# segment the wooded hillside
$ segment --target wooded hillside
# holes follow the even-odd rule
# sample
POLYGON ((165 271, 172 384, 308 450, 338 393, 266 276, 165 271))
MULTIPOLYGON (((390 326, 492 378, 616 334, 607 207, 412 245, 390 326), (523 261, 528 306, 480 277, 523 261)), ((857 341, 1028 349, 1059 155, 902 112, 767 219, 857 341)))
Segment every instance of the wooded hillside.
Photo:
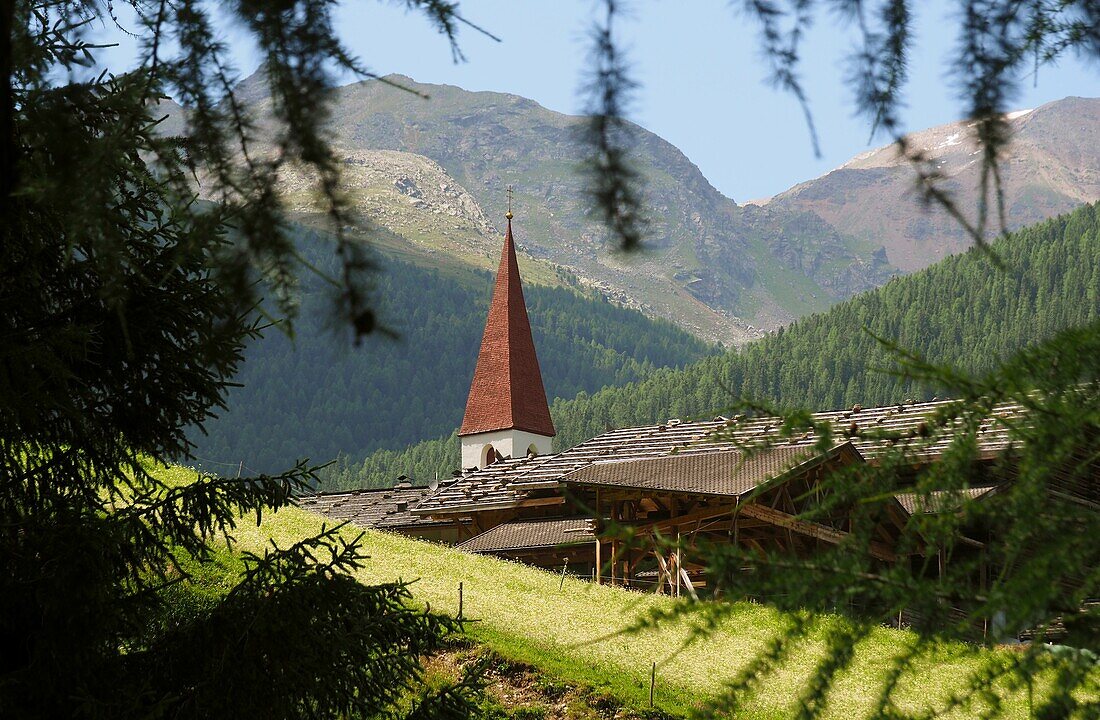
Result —
MULTIPOLYGON (((1012 351, 1069 326, 1084 324, 1100 315, 1100 205, 1095 204, 1014 233, 992 245, 1002 269, 973 249, 803 320, 736 351, 705 359, 683 370, 658 370, 642 381, 553 403, 552 412, 558 431, 557 446, 563 449, 611 428, 712 415, 726 410, 738 397, 772 403, 782 408, 803 407, 822 409, 926 399, 936 396, 940 388, 901 380, 889 371, 897 362, 875 335, 934 361, 981 372, 1012 351)), ((358 465, 339 468, 330 475, 326 488, 388 485, 401 473, 422 481, 448 476, 459 464, 457 441, 452 437, 417 444, 399 453, 378 453, 358 465)))
MULTIPOLYGON (((493 282, 492 274, 452 266, 435 269, 380 256, 375 291, 382 322, 399 335, 395 340, 380 334, 368 336, 359 348, 345 342, 326 325, 327 287, 307 288, 293 339, 273 328, 246 350, 244 365, 228 398, 229 410, 207 425, 208 436, 191 432, 199 462, 214 471, 235 470, 240 462, 253 471, 270 472, 286 469, 302 456, 319 463, 338 457, 359 459, 379 448, 399 448, 455 429, 460 422, 480 343, 493 282)), ((657 367, 686 365, 717 350, 673 325, 573 289, 526 284, 525 294, 548 397, 568 397, 642 379, 657 367)), ((324 237, 305 232, 301 251, 313 262, 334 272, 333 254, 324 237)))

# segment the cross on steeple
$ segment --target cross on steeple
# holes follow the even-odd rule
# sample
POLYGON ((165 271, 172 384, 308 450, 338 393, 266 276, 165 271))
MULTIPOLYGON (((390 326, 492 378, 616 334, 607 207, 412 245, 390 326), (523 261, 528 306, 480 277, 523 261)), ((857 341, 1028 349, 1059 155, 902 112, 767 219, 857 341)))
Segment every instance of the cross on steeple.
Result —
POLYGON ((507 200, 507 208, 506 219, 511 220, 513 216, 512 209, 513 189, 513 185, 508 185, 506 190, 507 200))

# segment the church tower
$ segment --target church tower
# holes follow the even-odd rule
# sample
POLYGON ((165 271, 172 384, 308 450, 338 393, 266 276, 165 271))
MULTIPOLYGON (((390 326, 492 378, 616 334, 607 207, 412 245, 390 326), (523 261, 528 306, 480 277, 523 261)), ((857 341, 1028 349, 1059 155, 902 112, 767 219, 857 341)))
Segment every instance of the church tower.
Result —
POLYGON ((506 215, 508 222, 504 245, 480 350, 460 432, 462 468, 482 468, 500 457, 524 457, 531 454, 545 454, 551 451, 551 439, 556 433, 551 419, 525 304, 511 227, 512 213, 510 208, 506 215))

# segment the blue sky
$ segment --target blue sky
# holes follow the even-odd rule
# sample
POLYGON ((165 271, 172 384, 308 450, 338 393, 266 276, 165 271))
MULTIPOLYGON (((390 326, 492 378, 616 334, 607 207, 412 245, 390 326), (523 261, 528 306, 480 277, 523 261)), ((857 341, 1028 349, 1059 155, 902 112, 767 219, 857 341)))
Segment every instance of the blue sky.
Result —
MULTIPOLYGON (((830 170, 854 155, 889 140, 880 136, 868 144, 869 126, 854 115, 853 99, 844 84, 844 59, 855 39, 831 15, 820 16, 804 46, 803 77, 821 142, 822 158, 815 157, 801 112, 794 98, 767 85, 754 24, 725 2, 652 0, 631 2, 628 16, 618 26, 639 83, 631 118, 679 147, 718 189, 739 202, 766 197, 830 170)), ((340 11, 343 40, 375 73, 402 73, 422 82, 453 84, 471 90, 493 90, 526 96, 553 110, 577 114, 584 104, 578 93, 587 49, 587 32, 598 6, 589 0, 467 0, 460 5, 464 16, 502 38, 498 43, 464 27, 459 40, 468 62, 454 64, 448 45, 420 15, 407 13, 396 3, 374 2, 346 3, 340 11)), ((954 3, 937 1, 918 3, 915 48, 904 121, 914 130, 959 119, 963 107, 946 75, 947 57, 956 40, 952 25, 954 3)), ((1070 95, 1100 96, 1100 69, 1069 58, 1056 67, 1041 68, 1036 86, 1029 78, 1014 108, 1029 108, 1070 95)), ((229 36, 240 69, 247 74, 256 66, 255 54, 242 35, 231 30, 229 36)), ((133 49, 118 32, 107 29, 103 35, 123 44, 103 59, 115 67, 132 62, 133 49)))

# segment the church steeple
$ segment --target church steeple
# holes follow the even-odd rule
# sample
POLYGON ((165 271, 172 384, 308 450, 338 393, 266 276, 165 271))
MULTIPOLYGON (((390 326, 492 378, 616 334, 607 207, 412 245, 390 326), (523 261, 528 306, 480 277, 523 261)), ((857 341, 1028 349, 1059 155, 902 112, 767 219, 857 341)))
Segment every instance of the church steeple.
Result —
POLYGON ((509 207, 504 245, 478 359, 461 428, 463 467, 482 467, 497 457, 519 457, 532 453, 542 454, 550 451, 550 440, 556 433, 551 419, 525 304, 512 231, 512 213, 509 207))

